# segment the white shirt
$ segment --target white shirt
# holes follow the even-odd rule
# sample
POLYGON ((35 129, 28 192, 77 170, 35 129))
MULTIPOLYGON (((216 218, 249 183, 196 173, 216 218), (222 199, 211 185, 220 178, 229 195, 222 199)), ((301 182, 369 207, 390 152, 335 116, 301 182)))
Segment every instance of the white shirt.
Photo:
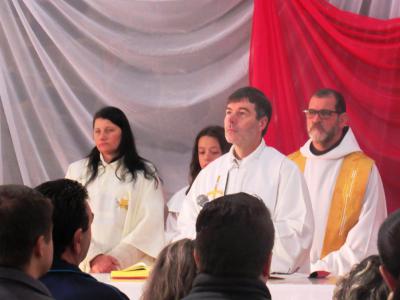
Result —
MULTIPOLYGON (((138 251, 154 259, 165 244, 164 229, 164 202, 160 184, 156 187, 155 181, 145 178, 142 172, 137 172, 137 179, 133 182, 130 175, 126 176, 125 180, 120 180, 115 173, 120 162, 116 161, 109 164, 101 158, 98 174, 94 180, 88 184, 89 204, 94 214, 94 218, 92 226, 92 239, 86 261, 83 265, 85 269, 89 269, 86 264, 93 258, 99 254, 109 254, 118 259, 122 268, 127 267, 137 262, 137 259, 144 259, 138 256, 138 251)), ((84 185, 89 178, 87 166, 88 158, 70 164, 65 178, 76 180, 84 185)), ((120 167, 117 174, 121 179, 122 173, 120 167)))
POLYGON ((166 239, 167 241, 171 241, 179 235, 179 231, 177 223, 177 220, 182 207, 184 201, 186 197, 186 190, 187 190, 189 186, 185 186, 185 187, 176 192, 170 199, 167 203, 168 213, 168 215, 166 221, 166 230, 165 228, 166 235, 166 239))
POLYGON ((345 244, 339 250, 332 252, 320 260, 320 254, 322 250, 331 202, 336 183, 337 178, 345 155, 361 150, 350 128, 339 145, 327 153, 319 156, 314 155, 310 150, 311 139, 299 150, 307 158, 305 166, 304 175, 309 188, 313 210, 315 228, 314 231, 314 238, 310 254, 311 271, 320 270, 328 271, 335 275, 342 275, 350 271, 352 265, 359 262, 364 258, 372 254, 377 254, 377 234, 380 226, 387 214, 385 196, 380 176, 375 163, 372 169, 368 182, 358 223, 349 231, 345 244))
MULTIPOLYGON (((195 224, 197 216, 201 209, 197 202, 199 198, 203 198, 209 192, 216 189, 221 194, 230 194, 240 192, 245 192, 251 195, 255 195, 262 199, 270 211, 275 230, 275 241, 271 271, 287 273, 296 271, 308 259, 313 233, 313 220, 311 206, 306 185, 302 175, 295 164, 275 149, 266 146, 263 139, 258 148, 249 155, 241 160, 236 159, 233 153, 234 145, 228 153, 218 158, 201 171, 194 182, 184 202, 177 222, 181 233, 180 237, 195 238, 195 224)), ((209 200, 216 198, 211 196, 209 200)))

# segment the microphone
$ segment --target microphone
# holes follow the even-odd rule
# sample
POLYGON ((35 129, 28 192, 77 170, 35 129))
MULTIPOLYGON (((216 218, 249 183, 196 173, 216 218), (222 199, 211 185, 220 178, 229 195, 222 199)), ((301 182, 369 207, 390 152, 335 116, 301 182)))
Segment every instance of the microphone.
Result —
POLYGON ((201 207, 205 207, 204 206, 208 201, 209 203, 209 200, 207 196, 203 194, 199 194, 201 195, 197 196, 196 200, 197 204, 201 207))

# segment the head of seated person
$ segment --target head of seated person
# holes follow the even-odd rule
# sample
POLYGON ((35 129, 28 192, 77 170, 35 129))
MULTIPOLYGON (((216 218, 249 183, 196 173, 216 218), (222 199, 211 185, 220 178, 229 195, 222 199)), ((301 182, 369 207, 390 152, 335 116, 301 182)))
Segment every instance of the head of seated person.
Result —
POLYGON ((380 268, 381 273, 391 291, 398 295, 400 287, 400 218, 400 209, 398 209, 387 217, 387 218, 382 224, 379 230, 378 237, 378 249, 382 264, 380 268))
POLYGON ((86 188, 76 181, 68 179, 57 179, 59 180, 49 181, 44 183, 35 188, 38 191, 50 199, 54 206, 53 219, 53 225, 54 255, 52 267, 49 272, 39 279, 48 287, 55 299, 96 299, 119 300, 125 300, 128 298, 117 289, 106 284, 99 282, 88 274, 83 273, 78 266, 85 258, 87 254, 91 240, 91 226, 93 219, 93 214, 87 201, 88 197, 86 188))
POLYGON ((192 240, 188 239, 182 239, 166 246, 159 254, 152 269, 150 276, 147 281, 146 286, 142 295, 141 300, 155 300, 176 299, 180 299, 187 295, 191 288, 193 280, 197 274, 196 266, 193 255, 194 244, 192 240))
POLYGON ((54 207, 53 216, 53 224, 54 258, 50 271, 40 278, 56 299, 97 299, 120 300, 125 300, 128 298, 117 289, 106 284, 99 282, 94 278, 88 274, 82 272, 77 265, 85 259, 88 252, 91 239, 91 227, 93 219, 93 214, 87 201, 88 195, 85 187, 76 181, 68 179, 58 179, 43 183, 35 188, 38 191, 50 199, 54 207))
POLYGON ((39 193, 28 187, 21 185, 2 185, 0 188, 0 299, 53 299, 48 289, 42 284, 37 279, 48 271, 51 265, 53 253, 52 232, 52 206, 49 200, 39 193))
POLYGON ((372 300, 387 299, 389 292, 388 288, 380 273, 379 268, 381 264, 380 259, 378 255, 371 255, 363 260, 358 264, 354 265, 351 271, 342 278, 338 280, 334 293, 333 300, 357 300, 368 299, 372 300))
POLYGON ((270 214, 263 201, 255 197, 245 193, 238 193, 236 194, 226 195, 207 203, 199 214, 196 223, 195 257, 199 272, 218 277, 230 277, 260 279, 265 282, 268 279, 273 245, 274 245, 274 229, 270 214))
POLYGON ((67 179, 58 179, 60 180, 49 181, 37 186, 35 189, 50 199, 54 207, 53 218, 53 233, 54 255, 54 260, 63 260, 69 263, 77 266, 86 256, 88 251, 91 239, 91 223, 93 219, 93 214, 87 202, 88 195, 86 189, 79 183, 75 181, 67 179))
POLYGON ((53 253, 52 234, 51 230, 52 226, 52 206, 49 200, 39 193, 28 187, 21 185, 2 185, 0 188, 0 266, 20 270, 34 278, 38 278, 42 275, 47 272, 51 264, 53 253))

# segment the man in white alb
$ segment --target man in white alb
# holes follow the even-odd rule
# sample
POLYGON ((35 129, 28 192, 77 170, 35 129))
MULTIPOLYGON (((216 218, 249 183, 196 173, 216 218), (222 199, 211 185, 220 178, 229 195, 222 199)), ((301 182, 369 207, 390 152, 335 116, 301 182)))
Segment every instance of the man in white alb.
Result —
POLYGON ((184 202, 178 221, 178 226, 181 233, 180 237, 195 238, 195 224, 197 216, 205 203, 223 195, 244 192, 259 197, 270 210, 276 233, 272 259, 271 272, 293 273, 308 259, 313 233, 313 223, 312 210, 306 185, 303 176, 294 163, 273 148, 267 146, 262 138, 265 134, 271 117, 272 108, 270 103, 263 93, 257 89, 250 87, 244 87, 234 92, 228 99, 224 123, 226 140, 233 145, 228 153, 215 160, 200 172, 193 184, 184 202))
POLYGON ((387 215, 385 197, 382 182, 377 168, 374 162, 362 152, 351 129, 347 125, 348 117, 346 113, 346 106, 342 95, 333 89, 323 89, 318 91, 311 97, 308 108, 305 112, 308 132, 310 138, 300 150, 290 155, 291 159, 295 161, 303 172, 310 192, 315 225, 314 238, 310 254, 311 271, 327 271, 335 275, 342 275, 348 272, 353 264, 360 262, 363 258, 371 254, 377 254, 376 240, 379 227, 387 215))

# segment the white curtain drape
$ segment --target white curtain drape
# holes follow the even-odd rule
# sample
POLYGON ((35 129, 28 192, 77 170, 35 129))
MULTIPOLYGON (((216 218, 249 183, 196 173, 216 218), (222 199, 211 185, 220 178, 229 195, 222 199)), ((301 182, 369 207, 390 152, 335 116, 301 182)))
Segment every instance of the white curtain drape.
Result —
MULTIPOLYGON (((101 106, 112 105, 121 108, 129 116, 140 154, 151 161, 159 168, 168 195, 186 184, 192 145, 196 133, 206 125, 222 123, 226 98, 234 89, 247 84, 248 60, 253 4, 252 0, 153 0, 139 1, 117 0, 6 0, 0 3, 0 183, 23 183, 32 187, 46 180, 63 177, 68 164, 85 156, 93 145, 91 136, 92 116, 101 106)), ((332 4, 344 9, 381 18, 391 18, 400 15, 399 0, 374 1, 330 0, 332 4)))

